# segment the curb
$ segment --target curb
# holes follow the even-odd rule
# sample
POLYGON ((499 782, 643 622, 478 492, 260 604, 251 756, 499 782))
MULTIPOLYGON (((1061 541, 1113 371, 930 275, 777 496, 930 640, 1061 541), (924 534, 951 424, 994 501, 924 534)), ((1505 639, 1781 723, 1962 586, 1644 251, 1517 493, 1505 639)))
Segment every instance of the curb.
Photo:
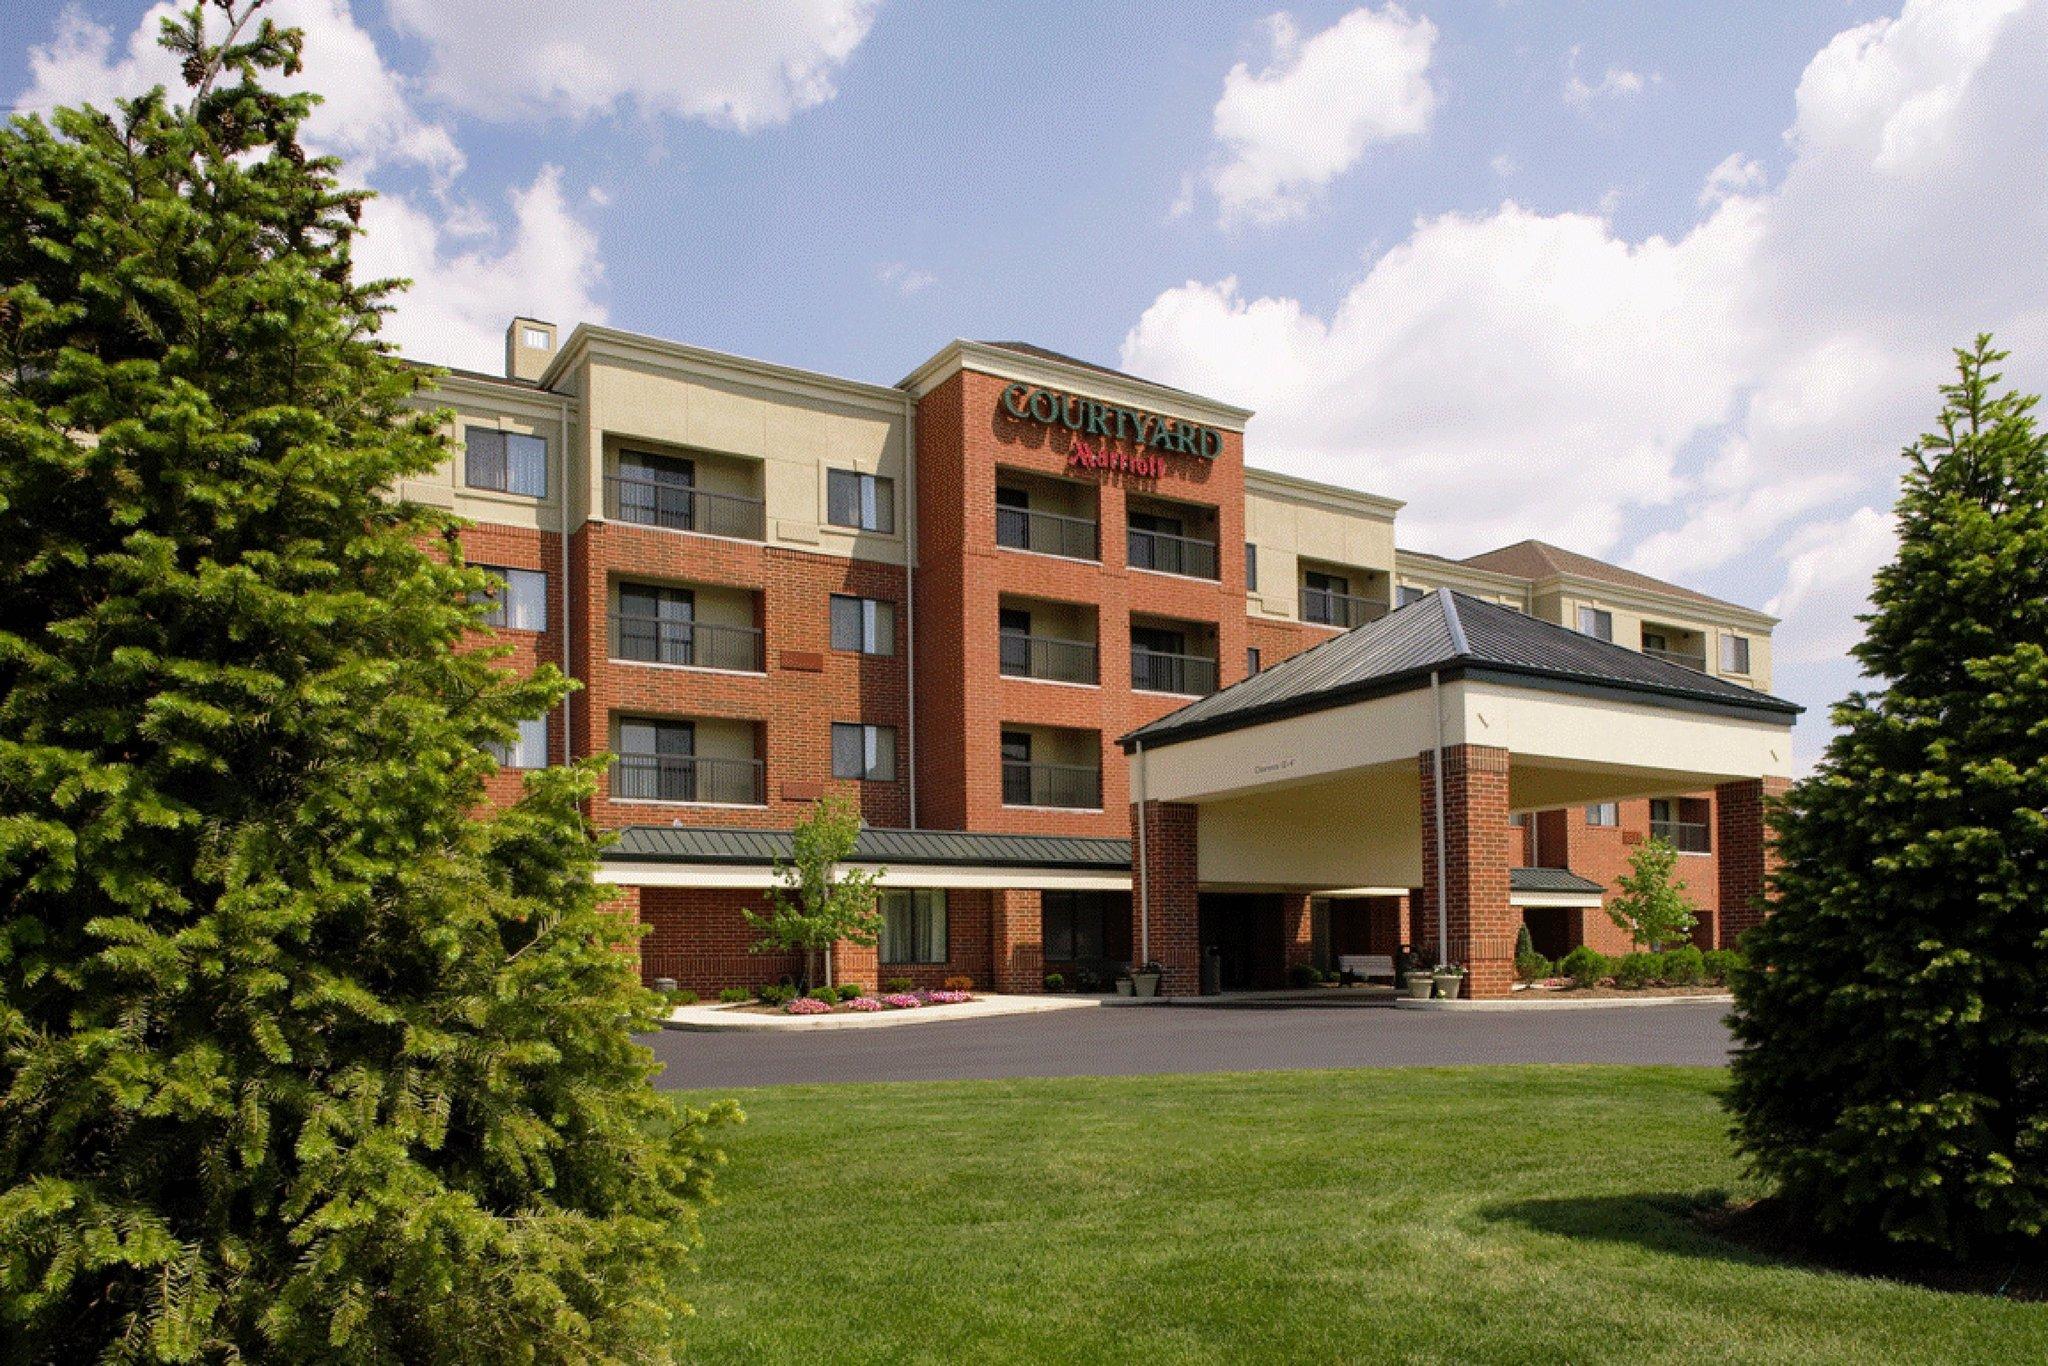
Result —
POLYGON ((1449 1013, 1472 1012, 1476 1013, 1581 1009, 1644 1008, 1707 1004, 1728 1005, 1733 1003, 1732 994, 1705 994, 1686 996, 1648 996, 1640 998, 1586 998, 1559 1000, 1431 1000, 1399 999, 1394 1002, 1396 1009, 1449 1013))
POLYGON ((1100 1006, 1097 998, 984 997, 967 1004, 861 1014, 814 1016, 769 1015, 705 1006, 679 1007, 660 1023, 663 1029, 684 1032, 729 1033, 736 1032, 769 1033, 845 1029, 881 1028, 953 1021, 987 1019, 1100 1006))

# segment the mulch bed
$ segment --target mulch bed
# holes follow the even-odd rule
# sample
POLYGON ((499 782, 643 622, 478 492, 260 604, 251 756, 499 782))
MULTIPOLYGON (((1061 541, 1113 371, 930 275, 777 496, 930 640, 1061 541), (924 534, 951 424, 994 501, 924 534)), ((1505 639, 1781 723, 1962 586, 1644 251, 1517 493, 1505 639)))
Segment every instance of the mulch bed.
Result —
POLYGON ((1714 1237, 1774 1260, 1805 1264, 1812 1269, 1856 1275, 1914 1285, 1947 1293, 1981 1295, 2026 1302, 2048 1302, 2048 1257, 2040 1254, 1994 1257, 1957 1263, 1861 1241, 1854 1246, 1827 1242, 1794 1225, 1777 1201, 1762 1200, 1705 1207, 1693 1213, 1694 1222, 1714 1237))
POLYGON ((1611 986, 1600 986, 1589 988, 1560 988, 1556 989, 1535 987, 1515 993, 1516 999, 1571 999, 1718 996, 1728 995, 1729 988, 1724 985, 1692 986, 1647 987, 1635 989, 1624 989, 1611 986))

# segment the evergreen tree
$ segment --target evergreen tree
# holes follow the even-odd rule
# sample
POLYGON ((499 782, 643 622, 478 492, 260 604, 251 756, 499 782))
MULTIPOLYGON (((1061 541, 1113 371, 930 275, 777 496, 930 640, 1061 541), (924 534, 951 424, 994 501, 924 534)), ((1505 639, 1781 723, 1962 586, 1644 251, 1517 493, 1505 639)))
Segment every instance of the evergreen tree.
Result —
POLYGON ((436 418, 409 403, 422 380, 376 339, 391 286, 355 281, 349 251, 361 200, 296 142, 311 100, 266 89, 269 74, 296 72, 300 37, 221 0, 165 24, 191 88, 181 105, 159 90, 108 113, 73 109, 0 127, 0 1357, 38 1361, 659 1359, 668 1353, 710 1166, 706 1114, 678 1114, 651 1090, 652 1059, 629 1035, 653 1021, 653 999, 621 970, 628 932, 596 901, 593 841, 577 805, 595 781, 588 768, 535 773, 515 807, 481 814, 489 745, 562 698, 558 673, 517 681, 487 651, 458 650, 485 578, 453 555, 453 521, 387 493, 447 459, 436 418))
POLYGON ((1636 847, 1629 857, 1629 870, 1617 880, 1617 894, 1606 907, 1613 924, 1627 931, 1638 950, 1654 950, 1687 942, 1696 922, 1695 908, 1676 878, 1677 851, 1670 841, 1654 836, 1636 847))
POLYGON ((868 947, 878 942, 880 916, 876 909, 876 872, 843 869, 839 866, 855 852, 861 826, 860 814, 850 803, 835 797, 818 802, 793 832, 793 859, 775 866, 776 883, 767 894, 769 909, 766 915, 744 910, 747 920, 762 936, 755 946, 757 951, 796 950, 803 954, 802 987, 806 989, 817 980, 817 957, 841 940, 868 947))
POLYGON ((1882 690, 1854 693, 1833 712, 1839 731, 1813 774, 1793 787, 1772 816, 1782 865, 1774 880, 1775 912, 1744 939, 1751 966, 1736 982, 1734 1085, 1730 1097, 1739 1145, 1796 1216, 1830 1236, 1882 1236, 1906 1246, 1965 1254, 2040 1242, 2048 1215, 2048 678, 2048 446, 2030 414, 2036 399, 2001 391, 2000 353, 1982 336, 1960 359, 1937 430, 1906 450, 1896 559, 1876 575, 1866 637, 1853 653, 1882 690))

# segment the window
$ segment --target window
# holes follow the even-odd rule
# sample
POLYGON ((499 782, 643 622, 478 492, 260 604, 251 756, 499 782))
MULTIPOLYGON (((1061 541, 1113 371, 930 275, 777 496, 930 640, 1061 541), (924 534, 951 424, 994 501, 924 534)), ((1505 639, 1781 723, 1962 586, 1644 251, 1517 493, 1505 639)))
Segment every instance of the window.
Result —
POLYGON ((1049 962, 1083 962, 1110 958, 1113 947, 1126 952, 1127 938, 1113 934, 1112 927, 1119 913, 1128 921, 1129 903, 1111 893, 1049 890, 1041 894, 1041 921, 1043 958, 1049 962))
POLYGON ((830 597, 830 635, 831 649, 890 657, 895 651, 893 602, 835 594, 830 597))
POLYGON ((699 664, 697 633, 694 624, 694 595, 693 591, 645 585, 621 584, 618 591, 618 615, 616 625, 619 658, 643 662, 683 665, 699 664))
POLYGON ((1747 637, 1724 633, 1721 637, 1721 668, 1723 672, 1744 675, 1751 672, 1750 641, 1747 637))
POLYGON ((1030 678, 1033 674, 1032 618, 1028 609, 999 607, 999 671, 1005 675, 1030 678))
POLYGON ((1663 839, 1683 853, 1704 854, 1710 852, 1710 805, 1705 798, 1652 799, 1650 803, 1650 835, 1663 839))
POLYGON ((1579 632, 1610 643, 1613 638, 1612 613, 1606 610, 1581 605, 1577 611, 1577 628, 1579 632))
POLYGON ((1002 804, 1032 806, 1033 791, 1032 774, 1032 738, 1029 733, 1005 731, 1000 735, 1000 753, 1002 777, 1002 804))
POLYGON ((1249 647, 1247 651, 1247 675, 1257 675, 1261 670, 1261 650, 1256 647, 1249 647))
POLYGON ((543 498, 547 492, 547 444, 542 438, 490 428, 470 426, 465 428, 465 479, 468 487, 543 498))
POLYGON ((893 783, 896 778, 896 732, 894 728, 856 723, 834 723, 831 728, 832 774, 834 778, 893 783))
POLYGON ((1245 548, 1246 584, 1248 590, 1256 590, 1258 586, 1258 575, 1256 545, 1248 542, 1245 548))
POLYGON ((1618 803, 1612 802, 1591 804, 1585 808, 1587 825, 1594 827, 1615 827, 1619 826, 1618 803))
POLYGON ((620 720, 618 753, 612 793, 619 798, 689 802, 697 800, 697 770, 695 762, 695 726, 688 721, 633 720, 620 720))
POLYGON ((548 767, 548 725, 545 717, 520 720, 518 724, 519 736, 515 743, 493 743, 487 747, 501 768, 514 769, 537 769, 548 767))
POLYGON ((498 585, 479 594, 475 600, 488 604, 484 622, 496 628, 539 632, 547 627, 547 577, 543 572, 488 566, 476 566, 499 579, 498 585))
POLYGON ((1642 646, 1645 651, 1670 652, 1669 638, 1663 633, 1650 630, 1646 628, 1642 633, 1642 646))
POLYGON ((1418 601, 1427 596, 1427 590, 1416 585, 1402 584, 1397 588, 1397 606, 1405 606, 1418 601))
POLYGON ((879 958, 884 965, 944 964, 949 958, 947 893, 943 890, 882 890, 878 896, 881 915, 879 958))
POLYGON ((836 469, 827 471, 827 521, 832 525, 893 535, 895 528, 893 480, 875 475, 836 469))
POLYGON ((551 334, 543 329, 524 326, 521 330, 522 343, 526 348, 542 350, 551 349, 553 343, 551 334))

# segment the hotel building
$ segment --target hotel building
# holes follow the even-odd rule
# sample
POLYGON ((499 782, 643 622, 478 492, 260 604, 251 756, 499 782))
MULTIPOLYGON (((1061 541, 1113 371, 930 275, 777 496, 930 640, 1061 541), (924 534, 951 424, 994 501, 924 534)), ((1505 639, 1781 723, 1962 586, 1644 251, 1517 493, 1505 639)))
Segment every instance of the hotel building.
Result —
POLYGON ((601 875, 645 926, 640 970, 700 990, 773 981, 795 964, 754 951, 742 908, 758 907, 790 828, 827 793, 856 802, 867 824, 857 860, 885 869, 883 942, 834 955, 840 980, 971 978, 989 990, 1036 991, 1049 971, 1086 984, 1136 959, 1162 962, 1168 990, 1232 989, 1281 985, 1290 967, 1409 944, 1470 968, 1475 995, 1505 993, 1517 928, 1553 957, 1579 942, 1618 952, 1625 942, 1600 908, 1633 845, 1656 833, 1677 845, 1705 945, 1727 944, 1754 919, 1766 861, 1760 802, 1789 772, 1792 705, 1769 696, 1771 617, 1533 540, 1454 560, 1399 546, 1397 500, 1249 467, 1244 409, 1019 343, 952 342, 894 386, 866 384, 599 327, 513 321, 504 376, 445 371, 420 401, 451 413, 449 466, 399 492, 461 513, 465 556, 504 578, 493 616, 514 668, 553 662, 582 686, 503 755, 496 796, 516 792, 519 768, 613 755, 589 818, 618 833, 601 875))

